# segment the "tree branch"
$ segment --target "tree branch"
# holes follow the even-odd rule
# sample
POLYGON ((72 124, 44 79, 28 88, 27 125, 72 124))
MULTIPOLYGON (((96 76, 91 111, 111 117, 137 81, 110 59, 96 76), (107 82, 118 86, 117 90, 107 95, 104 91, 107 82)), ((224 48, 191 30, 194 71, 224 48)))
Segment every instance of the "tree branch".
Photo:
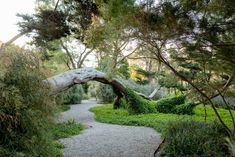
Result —
POLYGON ((5 48, 7 47, 19 38, 26 34, 30 32, 32 30, 25 30, 27 31, 20 32, 20 33, 16 35, 8 41, 7 42, 2 44, 0 48, 0 53, 3 53, 5 48))
POLYGON ((83 63, 84 63, 85 60, 88 55, 93 52, 94 48, 92 48, 92 49, 87 52, 86 52, 84 56, 82 56, 81 60, 78 62, 77 67, 77 68, 81 68, 83 63))
POLYGON ((126 58, 136 52, 140 47, 141 46, 139 46, 135 48, 132 52, 125 56, 123 56, 119 61, 118 60, 116 64, 120 63, 126 58))
POLYGON ((76 70, 76 65, 75 64, 72 56, 68 49, 64 44, 62 40, 60 40, 61 45, 62 47, 65 51, 67 55, 68 56, 74 70, 75 68, 76 70))

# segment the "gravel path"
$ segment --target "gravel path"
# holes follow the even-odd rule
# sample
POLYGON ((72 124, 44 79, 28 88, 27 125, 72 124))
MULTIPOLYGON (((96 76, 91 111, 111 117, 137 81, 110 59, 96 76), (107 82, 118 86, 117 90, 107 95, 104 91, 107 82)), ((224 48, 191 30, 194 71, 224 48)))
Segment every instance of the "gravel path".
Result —
POLYGON ((69 111, 63 112, 60 121, 66 121, 70 119, 73 119, 91 127, 85 130, 81 134, 60 140, 61 143, 66 147, 62 150, 64 157, 153 157, 154 152, 161 141, 160 134, 151 128, 143 127, 127 126, 107 124, 96 122, 94 119, 94 114, 88 111, 92 107, 101 105, 97 104, 95 100, 83 100, 82 104, 76 105, 71 105, 71 109, 69 111))

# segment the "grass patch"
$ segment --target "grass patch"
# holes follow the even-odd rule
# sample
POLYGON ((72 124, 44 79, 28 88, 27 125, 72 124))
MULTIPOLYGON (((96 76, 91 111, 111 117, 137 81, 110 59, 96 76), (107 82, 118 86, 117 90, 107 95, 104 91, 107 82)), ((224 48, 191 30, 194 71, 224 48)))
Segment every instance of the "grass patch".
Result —
POLYGON ((69 121, 61 123, 59 123, 55 124, 52 128, 52 133, 54 137, 55 140, 62 139, 60 138, 65 138, 75 135, 80 134, 81 131, 85 128, 82 124, 78 123, 77 123, 73 120, 69 120, 69 121))
POLYGON ((79 123, 77 123, 73 120, 70 120, 66 122, 53 124, 51 127, 51 131, 54 139, 54 142, 52 144, 55 148, 55 149, 52 155, 54 157, 62 157, 61 149, 65 148, 63 147, 65 146, 57 141, 58 140, 64 138, 70 137, 71 136, 80 134, 83 129, 86 127, 79 123))
POLYGON ((60 106, 59 107, 59 111, 62 112, 68 111, 70 109, 70 105, 66 105, 64 104, 60 106))
MULTIPOLYGON (((152 127, 153 128, 160 132, 163 132, 169 122, 181 120, 191 120, 204 122, 204 106, 200 105, 194 108, 194 115, 181 115, 173 114, 157 113, 145 114, 133 115, 129 115, 127 110, 122 109, 118 109, 114 110, 112 104, 108 104, 106 105, 100 106, 90 109, 90 111, 94 112, 96 116, 96 120, 100 122, 115 124, 125 125, 142 126, 152 127)), ((227 110, 219 108, 218 111, 225 122, 227 124, 231 126, 232 125, 232 121, 227 110)), ((217 119, 214 113, 214 112, 210 106, 206 106, 205 108, 207 111, 207 122, 212 122, 217 121, 217 119)), ((235 111, 232 111, 232 112, 235 117, 235 111)))

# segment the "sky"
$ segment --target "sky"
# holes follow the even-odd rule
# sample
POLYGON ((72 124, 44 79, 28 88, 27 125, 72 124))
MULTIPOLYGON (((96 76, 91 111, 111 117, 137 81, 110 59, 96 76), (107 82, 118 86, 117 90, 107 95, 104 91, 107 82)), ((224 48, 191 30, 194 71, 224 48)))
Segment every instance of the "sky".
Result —
MULTIPOLYGON (((18 13, 29 14, 33 14, 34 12, 34 6, 35 8, 34 0, 0 0, 0 21, 1 19, 0 28, 0 41, 5 42, 6 42, 19 33, 18 28, 16 24, 20 21, 20 18, 15 15, 18 13)), ((20 46, 24 46, 26 42, 30 40, 30 39, 26 37, 22 37, 15 41, 14 43, 20 46)))

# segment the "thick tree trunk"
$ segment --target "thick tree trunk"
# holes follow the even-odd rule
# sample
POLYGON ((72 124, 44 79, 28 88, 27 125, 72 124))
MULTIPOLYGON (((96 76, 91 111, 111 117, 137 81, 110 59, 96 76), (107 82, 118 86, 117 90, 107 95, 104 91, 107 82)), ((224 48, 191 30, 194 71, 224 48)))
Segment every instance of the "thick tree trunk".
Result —
MULTIPOLYGON (((46 79, 44 82, 50 85, 54 93, 58 93, 63 91, 67 89, 76 84, 82 84, 92 80, 97 81, 102 83, 111 85, 112 86, 114 91, 117 96, 117 98, 115 102, 115 108, 117 108, 119 107, 121 98, 126 94, 125 90, 126 88, 121 82, 121 81, 115 78, 107 79, 105 73, 99 71, 93 68, 79 68, 81 69, 76 69, 65 72, 46 79)), ((141 93, 136 93, 146 99, 151 99, 153 94, 156 94, 156 91, 149 95, 151 96, 147 96, 141 93)))
POLYGON ((106 84, 110 84, 113 88, 114 92, 120 97, 122 97, 124 96, 125 88, 123 84, 115 78, 108 79, 105 77, 105 73, 99 71, 93 68, 79 68, 81 69, 76 69, 68 71, 58 75, 56 75, 45 80, 43 81, 49 84, 51 86, 54 93, 58 93, 67 89, 76 84, 82 84, 92 80, 100 82, 106 84))

